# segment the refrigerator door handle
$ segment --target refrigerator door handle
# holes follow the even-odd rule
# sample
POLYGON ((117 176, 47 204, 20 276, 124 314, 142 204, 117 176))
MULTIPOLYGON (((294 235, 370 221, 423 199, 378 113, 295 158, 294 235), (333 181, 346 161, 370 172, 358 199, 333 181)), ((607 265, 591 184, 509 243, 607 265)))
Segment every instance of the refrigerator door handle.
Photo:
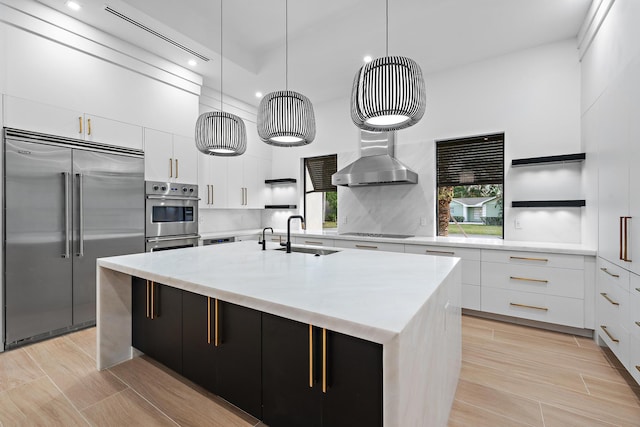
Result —
POLYGON ((70 201, 69 188, 70 172, 62 172, 64 179, 64 211, 65 227, 64 231, 65 247, 65 251, 62 255, 63 258, 70 258, 70 238, 69 234, 70 228, 70 212, 69 205, 70 201))
POLYGON ((79 192, 79 197, 78 201, 79 209, 79 250, 76 256, 83 257, 84 255, 84 219, 83 196, 83 175, 78 173, 76 176, 78 178, 79 192))

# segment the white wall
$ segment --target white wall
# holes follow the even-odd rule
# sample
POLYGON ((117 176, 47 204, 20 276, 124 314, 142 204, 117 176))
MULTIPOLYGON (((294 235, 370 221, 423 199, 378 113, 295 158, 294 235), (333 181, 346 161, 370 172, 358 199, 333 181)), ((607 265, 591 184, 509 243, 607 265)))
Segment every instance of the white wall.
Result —
MULTIPOLYGON (((339 230, 398 233, 432 236, 435 232, 435 140, 498 132, 505 132, 505 238, 512 240, 559 242, 581 242, 581 217, 584 211, 593 207, 564 209, 511 209, 511 200, 554 199, 579 199, 584 197, 580 167, 511 170, 510 165, 512 158, 540 156, 580 152, 580 68, 575 40, 571 39, 503 56, 426 76, 427 94, 427 112, 419 124, 397 133, 396 157, 420 174, 418 186, 388 186, 339 190, 339 230), (515 217, 520 219, 522 229, 514 229, 515 217)), ((289 176, 297 171, 300 157, 338 153, 340 167, 358 155, 358 130, 351 122, 349 114, 349 98, 345 97, 315 106, 318 134, 316 141, 306 147, 273 151, 273 176, 289 176)), ((263 221, 276 223, 278 219, 267 217, 263 221)))

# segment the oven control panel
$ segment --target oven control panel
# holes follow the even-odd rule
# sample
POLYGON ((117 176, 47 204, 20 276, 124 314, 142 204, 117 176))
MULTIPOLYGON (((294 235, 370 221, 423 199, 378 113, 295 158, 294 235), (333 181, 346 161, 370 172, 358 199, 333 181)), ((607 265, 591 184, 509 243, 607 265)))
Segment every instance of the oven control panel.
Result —
POLYGON ((145 191, 146 195, 166 196, 181 197, 198 197, 198 185, 166 182, 145 181, 145 191))

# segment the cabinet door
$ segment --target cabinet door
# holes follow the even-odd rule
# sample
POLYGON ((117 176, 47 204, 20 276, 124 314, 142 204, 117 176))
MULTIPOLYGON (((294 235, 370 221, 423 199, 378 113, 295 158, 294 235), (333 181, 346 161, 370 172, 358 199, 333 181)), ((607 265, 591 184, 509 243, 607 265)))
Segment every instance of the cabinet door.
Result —
POLYGON ((211 196, 211 207, 216 208, 224 208, 228 207, 228 159, 223 157, 214 157, 211 158, 209 165, 211 169, 210 174, 211 196))
POLYGON ((150 316, 150 284, 147 280, 136 277, 132 277, 132 346, 146 354, 154 353, 151 344, 151 336, 152 322, 150 316))
MULTIPOLYGON (((629 257, 632 261, 626 265, 636 274, 640 274, 640 196, 639 192, 640 180, 640 171, 637 166, 640 159, 640 149, 637 142, 640 137, 640 121, 636 119, 640 113, 640 104, 638 100, 640 96, 640 84, 637 80, 638 72, 640 72, 640 61, 635 60, 631 66, 632 72, 628 73, 626 78, 630 80, 625 92, 630 100, 627 109, 629 116, 629 145, 627 157, 631 166, 629 180, 630 185, 629 200, 629 216, 632 218, 629 220, 628 243, 629 257)), ((637 370, 636 374, 640 374, 637 370)))
POLYGON ((84 128, 86 140, 111 145, 141 150, 143 149, 143 131, 142 127, 114 120, 108 119, 102 117, 84 114, 85 124, 84 128))
POLYGON ((207 155, 200 153, 197 158, 198 164, 198 197, 200 198, 199 209, 208 209, 212 208, 211 197, 211 166, 212 156, 207 155))
POLYGON ((249 208, 264 208, 264 192, 265 186, 264 179, 264 168, 260 160, 256 157, 248 156, 244 156, 243 161, 244 162, 243 169, 243 179, 245 191, 245 206, 249 208))
POLYGON ((20 98, 4 95, 4 126, 14 128, 78 139, 82 139, 84 135, 83 117, 83 113, 36 102, 20 98))
POLYGON ((323 425, 333 427, 362 425, 367 426, 383 426, 383 374, 382 345, 350 336, 326 330, 326 391, 323 395, 323 425))
POLYGON ((174 181, 175 171, 173 152, 173 143, 171 134, 151 129, 145 128, 144 131, 145 170, 145 180, 152 181, 174 181))
POLYGON ((228 173, 227 171, 228 180, 227 207, 235 209, 245 208, 244 172, 243 171, 244 163, 242 157, 227 157, 227 163, 228 173))
POLYGON ((199 152, 195 145, 194 137, 186 137, 178 135, 173 135, 173 139, 174 175, 175 182, 191 184, 198 184, 198 156, 199 152))
MULTIPOLYGON (((262 375, 263 401, 263 420, 265 424, 279 427, 320 426, 322 414, 322 395, 321 386, 318 382, 319 360, 310 361, 310 355, 314 353, 315 349, 310 349, 309 325, 275 316, 262 313, 262 347, 263 371, 262 375)), ((317 347, 318 341, 316 338, 313 342, 313 347, 317 347)))
POLYGON ((261 312, 226 302, 218 301, 217 321, 219 334, 218 338, 216 371, 217 381, 216 394, 254 416, 258 418, 262 418, 261 337, 261 312))
POLYGON ((183 291, 183 312, 182 335, 183 363, 183 376, 200 385, 210 391, 217 393, 216 384, 216 355, 214 337, 214 331, 215 308, 214 300, 207 297, 189 292, 183 291))

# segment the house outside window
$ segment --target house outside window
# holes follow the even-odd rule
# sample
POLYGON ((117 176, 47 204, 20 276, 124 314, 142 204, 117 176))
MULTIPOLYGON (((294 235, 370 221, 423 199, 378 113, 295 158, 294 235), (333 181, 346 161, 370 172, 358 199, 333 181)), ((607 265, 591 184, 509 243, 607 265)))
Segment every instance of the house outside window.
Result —
POLYGON ((337 172, 337 154, 308 158, 304 158, 304 171, 305 175, 304 186, 305 197, 304 200, 304 214, 307 229, 312 230, 337 229, 337 187, 331 184, 331 176, 337 172))
POLYGON ((436 141, 437 177, 437 216, 438 220, 437 235, 442 236, 454 235, 495 238, 501 238, 503 233, 504 147, 504 133, 441 141, 436 141))

